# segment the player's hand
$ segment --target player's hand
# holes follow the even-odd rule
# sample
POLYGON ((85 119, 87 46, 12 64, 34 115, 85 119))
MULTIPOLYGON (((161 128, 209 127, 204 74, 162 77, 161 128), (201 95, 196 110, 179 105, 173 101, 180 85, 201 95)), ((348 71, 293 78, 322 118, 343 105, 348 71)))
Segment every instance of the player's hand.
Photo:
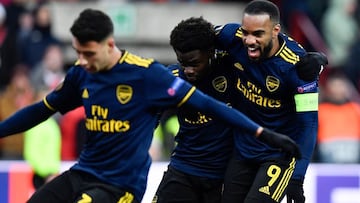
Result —
POLYGON ((305 199, 303 187, 303 181, 299 180, 295 180, 291 179, 289 182, 286 192, 286 195, 287 203, 304 203, 305 201, 305 199))
POLYGON ((326 64, 327 65, 328 64, 328 60, 325 54, 320 52, 308 52, 305 56, 301 57, 300 56, 300 61, 296 63, 295 67, 299 78, 305 81, 313 81, 317 79, 323 70, 326 64))
POLYGON ((283 134, 278 133, 266 128, 265 127, 258 137, 260 140, 269 145, 273 147, 282 149, 285 153, 298 159, 302 158, 301 157, 301 153, 299 148, 297 144, 289 137, 283 134))

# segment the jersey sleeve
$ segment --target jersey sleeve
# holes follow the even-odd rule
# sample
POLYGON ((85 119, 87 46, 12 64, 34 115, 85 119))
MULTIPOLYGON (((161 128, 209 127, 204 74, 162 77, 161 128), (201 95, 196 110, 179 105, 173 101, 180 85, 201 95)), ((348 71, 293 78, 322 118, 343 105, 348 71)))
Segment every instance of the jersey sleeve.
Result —
POLYGON ((189 105, 211 116, 216 117, 225 122, 230 126, 247 132, 252 135, 255 135, 256 131, 261 126, 250 119, 242 113, 230 107, 224 103, 217 100, 205 94, 199 90, 196 90, 191 96, 186 105, 189 105))
POLYGON ((188 105, 211 116, 217 117, 232 126, 246 131, 251 134, 255 135, 256 131, 260 126, 238 111, 215 99, 205 94, 184 80, 171 74, 170 70, 163 69, 162 66, 156 67, 154 66, 151 72, 151 76, 147 77, 148 83, 153 82, 153 85, 147 85, 147 92, 150 92, 149 101, 158 106, 163 105, 167 107, 172 107, 174 106, 179 107, 183 105, 188 105))
POLYGON ((69 70, 63 82, 48 95, 44 98, 44 102, 48 108, 54 110, 54 111, 58 111, 63 114, 82 105, 82 100, 80 96, 79 89, 79 85, 80 81, 82 78, 82 73, 79 68, 74 67, 69 70))
POLYGON ((56 112, 46 107, 45 103, 42 101, 37 103, 36 103, 26 107, 18 111, 0 123, 0 137, 4 137, 10 135, 22 132, 31 128, 44 121, 49 118, 49 117, 55 113, 56 112))
POLYGON ((234 41, 241 41, 242 35, 241 29, 240 28, 240 24, 230 23, 231 24, 226 24, 222 26, 219 26, 215 27, 216 34, 216 38, 215 45, 217 49, 225 50, 229 50, 234 41))
POLYGON ((76 70, 80 70, 73 67, 69 71, 66 76, 64 81, 60 84, 40 102, 34 104, 24 108, 20 110, 11 116, 7 119, 0 123, 0 137, 11 135, 17 133, 23 132, 40 123, 44 121, 48 118, 53 114, 58 111, 64 114, 68 111, 82 105, 82 101, 77 92, 77 85, 82 78, 81 72, 76 70))
POLYGON ((299 79, 297 74, 295 70, 293 70, 292 76, 293 74, 294 87, 294 97, 296 113, 297 124, 295 140, 299 146, 302 154, 302 159, 298 160, 292 177, 293 179, 302 180, 304 179, 308 166, 310 163, 314 150, 316 142, 318 129, 318 81, 306 82, 299 79))
POLYGON ((168 66, 167 65, 167 69, 171 71, 171 72, 174 76, 179 77, 185 80, 186 80, 186 78, 184 74, 184 73, 181 68, 181 65, 177 63, 178 64, 172 64, 168 66))
POLYGON ((156 62, 149 67, 150 71, 145 71, 146 76, 144 77, 146 81, 144 82, 146 91, 145 92, 147 96, 148 102, 150 102, 150 106, 167 107, 178 107, 187 101, 190 96, 195 90, 196 88, 191 85, 184 80, 178 77, 174 76, 171 69, 167 69, 162 65, 156 62))
POLYGON ((302 124, 298 126, 297 131, 297 137, 295 138, 297 143, 300 148, 302 156, 301 160, 297 160, 296 166, 293 174, 292 179, 300 180, 304 180, 305 175, 313 154, 316 142, 317 134, 318 130, 317 119, 317 112, 306 112, 308 113, 303 113, 299 114, 297 119, 299 122, 303 122, 302 124))

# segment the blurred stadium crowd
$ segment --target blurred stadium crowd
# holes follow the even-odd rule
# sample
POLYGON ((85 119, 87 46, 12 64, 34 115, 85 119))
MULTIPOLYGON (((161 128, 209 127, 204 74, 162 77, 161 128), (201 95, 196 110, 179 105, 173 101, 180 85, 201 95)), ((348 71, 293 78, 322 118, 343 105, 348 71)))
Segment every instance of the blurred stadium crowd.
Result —
MULTIPOLYGON (((305 47, 309 51, 322 51, 328 56, 329 64, 320 77, 319 132, 316 152, 313 158, 313 162, 328 163, 360 163, 360 61, 356 58, 360 56, 360 0, 329 0, 325 1, 301 0, 272 0, 281 8, 282 18, 282 29, 305 47)), ((73 62, 65 60, 65 47, 67 43, 56 37, 52 29, 52 14, 51 9, 48 5, 52 2, 62 2, 70 4, 80 4, 86 2, 112 1, 106 0, 0 0, 0 120, 4 119, 20 108, 38 100, 45 94, 55 88, 63 78, 67 69, 73 62)), ((50 142, 57 142, 59 147, 55 155, 60 160, 75 160, 82 145, 86 140, 84 133, 84 110, 80 108, 65 115, 57 115, 53 118, 57 125, 49 125, 43 133, 38 133, 46 142, 40 143, 36 146, 46 145, 50 142)), ((172 111, 162 117, 161 122, 155 133, 153 145, 150 151, 154 161, 168 161, 174 144, 174 137, 178 128, 177 120, 172 111)), ((0 160, 24 159, 24 152, 28 146, 30 132, 27 132, 0 140, 0 160)), ((234 2, 239 3, 245 3, 250 1, 202 0, 121 0, 126 3, 151 2, 155 4, 173 3, 192 4, 197 3, 205 4, 234 2)))

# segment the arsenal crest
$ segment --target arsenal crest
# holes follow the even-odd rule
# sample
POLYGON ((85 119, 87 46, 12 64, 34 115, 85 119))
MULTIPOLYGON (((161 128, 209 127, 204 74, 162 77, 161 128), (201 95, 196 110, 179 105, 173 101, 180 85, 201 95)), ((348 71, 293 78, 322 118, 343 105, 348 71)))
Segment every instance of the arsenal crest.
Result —
POLYGON ((219 92, 225 92, 225 91, 227 88, 227 81, 225 77, 223 76, 218 76, 220 77, 215 77, 217 78, 213 79, 212 84, 215 90, 217 90, 219 92))
POLYGON ((268 91, 272 92, 276 91, 279 88, 280 84, 280 80, 273 76, 267 76, 266 81, 266 86, 268 90, 268 91))
POLYGON ((131 99, 133 94, 133 90, 131 86, 127 85, 118 85, 116 91, 116 95, 118 100, 121 104, 125 104, 128 103, 131 99))

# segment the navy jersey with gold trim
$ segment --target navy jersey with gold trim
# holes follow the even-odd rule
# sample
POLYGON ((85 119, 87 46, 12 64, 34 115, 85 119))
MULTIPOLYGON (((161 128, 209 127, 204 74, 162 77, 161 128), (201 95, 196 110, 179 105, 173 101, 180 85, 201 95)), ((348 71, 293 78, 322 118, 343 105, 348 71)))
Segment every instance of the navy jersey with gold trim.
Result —
MULTIPOLYGON (((216 179, 223 179, 227 163, 232 154, 233 144, 233 133, 229 125, 222 122, 215 118, 188 106, 184 105, 178 109, 177 115, 180 124, 180 128, 175 138, 177 145, 173 151, 169 165, 182 172, 195 176, 216 179)), ((193 83, 196 87, 206 94, 231 106, 231 98, 234 88, 235 80, 234 69, 225 66, 225 61, 222 57, 222 65, 219 67, 218 59, 212 61, 211 72, 205 76, 193 83)), ((184 72, 179 64, 169 65, 174 75, 186 80, 184 72)))
POLYGON ((158 119, 158 113, 162 107, 175 106, 186 100, 191 86, 180 79, 175 77, 163 66, 151 59, 144 59, 125 51, 119 62, 109 71, 92 74, 87 72, 79 66, 75 66, 70 69, 62 85, 55 91, 49 94, 44 100, 48 107, 64 113, 78 106, 84 105, 86 114, 86 127, 88 139, 78 161, 71 169, 86 171, 106 182, 122 188, 131 189, 139 203, 145 192, 147 176, 151 161, 148 151, 152 140, 153 131, 158 119))
MULTIPOLYGON (((318 94, 317 85, 317 81, 309 82, 302 81, 298 76, 294 67, 294 64, 299 61, 299 57, 305 55, 305 50, 296 42, 284 34, 279 34, 279 40, 281 47, 279 51, 273 56, 258 62, 250 60, 247 55, 247 51, 242 42, 242 33, 239 24, 228 24, 218 28, 217 37, 218 48, 227 50, 234 59, 238 74, 237 87, 237 102, 233 105, 250 118, 261 125, 281 133, 288 135, 297 142, 301 149, 303 158, 297 161, 294 178, 304 178, 315 144, 317 133, 317 100, 318 94)), ((257 159, 255 160, 267 159, 279 155, 279 152, 260 142, 252 136, 235 136, 237 156, 240 159, 257 159)), ((244 132, 237 132, 241 134, 244 132)))
POLYGON ((79 106, 84 105, 86 116, 86 127, 88 139, 81 153, 78 161, 71 169, 80 170, 92 174, 107 183, 134 194, 136 200, 140 202, 145 192, 148 172, 151 162, 148 152, 155 127, 158 122, 159 114, 166 108, 180 107, 185 104, 196 108, 210 116, 217 117, 232 126, 242 129, 252 135, 256 134, 260 126, 242 114, 223 103, 203 93, 184 80, 175 76, 161 64, 150 59, 145 59, 124 51, 120 61, 109 70, 90 74, 79 66, 72 66, 67 74, 63 83, 41 101, 21 109, 5 120, 0 123, 0 138, 22 132, 38 124, 57 112, 65 113, 79 106))

